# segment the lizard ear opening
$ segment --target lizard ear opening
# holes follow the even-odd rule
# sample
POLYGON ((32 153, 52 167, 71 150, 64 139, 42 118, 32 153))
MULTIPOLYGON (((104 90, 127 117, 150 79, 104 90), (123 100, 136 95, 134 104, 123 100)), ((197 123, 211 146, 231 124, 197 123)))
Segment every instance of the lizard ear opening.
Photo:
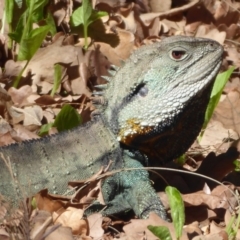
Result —
POLYGON ((142 85, 138 91, 138 96, 143 97, 147 96, 148 92, 148 87, 146 85, 142 85))
POLYGON ((138 96, 143 97, 147 96, 148 92, 148 88, 146 84, 144 83, 140 83, 139 85, 135 87, 134 91, 132 92, 130 97, 133 98, 131 97, 138 96))

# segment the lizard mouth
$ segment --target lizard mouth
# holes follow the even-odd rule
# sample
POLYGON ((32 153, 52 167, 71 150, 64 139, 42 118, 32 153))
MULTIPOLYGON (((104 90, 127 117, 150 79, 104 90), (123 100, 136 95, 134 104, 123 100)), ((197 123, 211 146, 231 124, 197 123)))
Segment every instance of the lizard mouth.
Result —
POLYGON ((153 131, 154 127, 155 126, 144 126, 140 125, 139 120, 137 119, 132 118, 127 120, 125 125, 124 127, 120 129, 117 140, 122 143, 128 146, 132 146, 133 141, 134 143, 135 138, 141 136, 146 135, 153 131))

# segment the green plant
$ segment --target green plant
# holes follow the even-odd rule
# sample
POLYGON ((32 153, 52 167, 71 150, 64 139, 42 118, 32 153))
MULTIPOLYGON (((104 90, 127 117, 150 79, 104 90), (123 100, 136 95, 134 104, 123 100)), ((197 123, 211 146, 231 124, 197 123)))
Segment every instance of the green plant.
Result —
POLYGON ((48 15, 45 22, 48 24, 44 25, 34 29, 33 26, 34 23, 38 23, 39 21, 44 20, 44 13, 43 9, 48 2, 48 0, 26 0, 26 4, 27 8, 20 17, 16 26, 15 31, 11 31, 12 29, 12 19, 14 7, 14 1, 12 0, 7 1, 5 10, 7 18, 8 23, 10 27, 10 31, 9 36, 12 40, 16 41, 19 45, 19 48, 17 60, 20 61, 26 60, 27 61, 25 65, 19 74, 16 78, 13 84, 14 87, 18 87, 21 77, 24 71, 32 58, 41 45, 48 32, 54 32, 53 23, 50 16, 48 15))
MULTIPOLYGON (((183 226, 185 221, 184 204, 180 193, 176 188, 169 186, 167 186, 165 190, 166 194, 167 194, 171 211, 171 215, 173 222, 176 235, 177 239, 181 238, 183 226)), ((163 240, 171 240, 172 238, 170 232, 167 227, 161 226, 151 226, 152 225, 148 226, 148 228, 151 232, 159 238, 163 240)))
POLYGON ((56 117, 54 122, 42 125, 42 126, 39 133, 40 136, 43 136, 47 134, 51 127, 55 127, 60 131, 68 130, 77 126, 82 123, 82 120, 80 115, 79 114, 71 105, 67 104, 63 106, 61 110, 56 117))
POLYGON ((62 75, 62 68, 60 64, 55 64, 54 67, 54 82, 52 90, 50 95, 53 96, 54 96, 55 93, 59 87, 61 83, 62 75))
POLYGON ((227 226, 226 227, 226 231, 228 235, 228 239, 231 240, 237 239, 236 238, 236 237, 238 230, 240 226, 240 216, 239 212, 240 213, 238 210, 238 216, 236 219, 236 216, 232 216, 227 226))
POLYGON ((107 12, 99 11, 94 10, 89 0, 83 0, 82 3, 82 5, 74 11, 71 17, 71 23, 74 27, 78 26, 82 24, 83 25, 84 43, 84 49, 87 49, 88 47, 87 39, 88 35, 88 28, 90 24, 91 24, 100 18, 108 15, 107 12))
MULTIPOLYGON (((214 83, 214 85, 211 94, 209 103, 207 109, 205 113, 205 118, 204 123, 202 129, 205 129, 212 116, 213 113, 220 99, 223 89, 230 77, 234 70, 234 67, 231 67, 226 71, 218 75, 214 83)), ((204 131, 202 131, 200 137, 200 139, 203 135, 204 131)))

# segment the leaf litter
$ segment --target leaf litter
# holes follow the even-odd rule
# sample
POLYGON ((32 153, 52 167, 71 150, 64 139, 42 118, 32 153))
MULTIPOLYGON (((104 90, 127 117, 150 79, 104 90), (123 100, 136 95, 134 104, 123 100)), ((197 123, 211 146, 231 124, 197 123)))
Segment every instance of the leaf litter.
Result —
MULTIPOLYGON (((240 3, 236 1, 203 0, 179 1, 174 0, 162 1, 136 1, 100 0, 91 3, 99 11, 105 11, 109 14, 90 25, 88 35, 88 49, 83 51, 84 37, 80 30, 77 35, 70 32, 70 19, 78 1, 67 1, 51 2, 50 10, 58 30, 57 34, 46 37, 40 49, 35 53, 23 74, 18 89, 12 88, 12 82, 18 75, 26 62, 16 61, 18 49, 10 54, 6 51, 7 47, 7 31, 0 34, 0 63, 1 67, 0 96, 0 144, 4 145, 38 137, 38 133, 42 125, 54 122, 62 106, 67 103, 74 107, 81 115, 83 122, 89 121, 91 112, 95 109, 90 98, 95 85, 105 83, 101 76, 108 75, 107 71, 111 64, 118 65, 130 55, 132 51, 142 45, 161 40, 164 36, 177 35, 183 35, 212 38, 225 46, 225 55, 222 70, 226 70, 231 65, 235 65, 235 72, 225 88, 220 101, 208 126, 200 142, 195 142, 186 155, 186 160, 182 168, 212 177, 220 181, 225 181, 229 184, 224 186, 210 182, 208 180, 177 173, 161 173, 171 186, 176 186, 181 192, 185 207, 186 220, 181 239, 231 239, 230 235, 226 233, 226 227, 231 221, 231 217, 238 214, 236 197, 232 193, 239 194, 239 173, 235 171, 232 162, 238 158, 239 144, 239 78, 238 71, 240 66, 238 44, 240 37, 239 16, 240 3), (50 96, 54 85, 54 64, 60 64, 62 68, 62 78, 54 96, 50 96)), ((21 208, 7 216, 8 203, 1 199, 0 218, 3 223, 0 233, 0 239, 12 239, 13 237, 21 239, 102 239, 157 239, 147 228, 148 225, 160 226, 167 226, 170 230, 173 240, 175 235, 173 224, 164 221, 154 214, 150 215, 149 219, 135 219, 132 215, 115 218, 102 217, 100 213, 93 214, 83 221, 83 210, 89 202, 99 197, 101 192, 100 180, 96 180, 83 191, 79 191, 77 197, 79 202, 70 204, 72 199, 62 196, 52 196, 43 188, 33 200, 30 196, 21 208), (37 200, 37 208, 32 207, 37 200)), ((161 180, 154 180, 156 188, 162 190, 165 185, 161 184, 161 180)), ((240 238, 240 231, 236 229, 236 238, 240 238)), ((167 199, 161 191, 162 200, 167 199)), ((0 6, 1 20, 3 13, 0 6)), ((165 200, 166 205, 168 209, 168 200, 165 200)))

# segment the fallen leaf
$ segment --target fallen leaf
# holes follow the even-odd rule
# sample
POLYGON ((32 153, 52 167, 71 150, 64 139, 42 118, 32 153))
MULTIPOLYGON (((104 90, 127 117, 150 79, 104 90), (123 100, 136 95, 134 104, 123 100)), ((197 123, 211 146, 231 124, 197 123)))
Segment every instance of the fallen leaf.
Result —
POLYGON ((51 231, 52 227, 48 227, 46 231, 50 231, 52 232, 43 239, 46 240, 73 240, 75 239, 72 234, 71 228, 67 227, 59 227, 53 231, 51 231))
POLYGON ((87 218, 89 226, 89 236, 93 237, 91 238, 98 240, 96 239, 101 239, 103 237, 104 231, 102 228, 102 224, 103 218, 101 214, 99 213, 94 213, 96 214, 92 214, 87 218))
POLYGON ((33 105, 35 106, 26 107, 23 109, 14 107, 14 105, 12 108, 15 112, 20 113, 22 113, 24 116, 23 124, 24 126, 33 125, 40 126, 42 125, 41 122, 43 115, 43 113, 42 108, 37 105, 33 105))
POLYGON ((69 227, 72 229, 72 233, 75 235, 82 235, 82 234, 86 235, 88 232, 88 226, 86 220, 84 220, 82 219, 83 215, 83 210, 74 208, 72 207, 68 207, 64 212, 59 215, 55 213, 53 216, 55 223, 59 223, 63 225, 61 226, 69 227))
MULTIPOLYGON (((164 226, 168 227, 173 239, 176 239, 175 232, 173 224, 165 221, 158 216, 154 213, 150 213, 149 218, 147 219, 132 219, 130 224, 127 224, 123 229, 126 234, 127 237, 131 239, 142 239, 140 238, 144 236, 144 232, 146 234, 146 238, 149 240, 155 240, 156 238, 156 236, 147 229, 148 224, 149 225, 158 226, 164 226)), ((184 229, 181 238, 181 240, 186 240, 190 239, 187 237, 186 231, 185 233, 184 229)))
POLYGON ((13 102, 15 106, 21 107, 29 103, 27 99, 32 93, 32 89, 29 85, 25 85, 18 89, 17 89, 13 87, 9 88, 8 93, 10 95, 13 102))

